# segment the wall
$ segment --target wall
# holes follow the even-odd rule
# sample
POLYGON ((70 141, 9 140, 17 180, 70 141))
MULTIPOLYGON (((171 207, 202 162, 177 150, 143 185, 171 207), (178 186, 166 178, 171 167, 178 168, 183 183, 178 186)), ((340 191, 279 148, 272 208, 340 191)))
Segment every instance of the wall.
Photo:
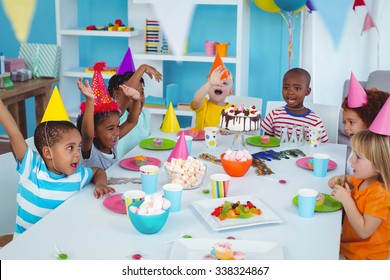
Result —
MULTIPOLYGON (((264 109, 267 100, 281 100, 281 82, 283 73, 288 69, 287 58, 288 32, 287 26, 280 15, 263 11, 251 2, 251 18, 250 43, 249 89, 248 96, 253 96, 263 98, 264 109)), ((190 48, 203 49, 202 43, 205 29, 209 35, 210 40, 225 41, 234 41, 235 31, 235 10, 231 7, 219 7, 217 11, 206 6, 198 6, 195 13, 190 34, 190 48), (219 28, 222 22, 225 28, 219 28), (209 26, 217 26, 214 30, 209 26)), ((164 83, 178 83, 184 93, 182 101, 190 101, 197 88, 204 83, 211 64, 203 63, 185 63, 167 62, 163 65, 165 70, 164 83), (191 72, 191 75, 184 74, 191 72)), ((108 6, 106 0, 96 0, 94 1, 79 1, 79 10, 88 10, 88 13, 79 13, 79 27, 90 25, 106 25, 118 18, 126 19, 125 0, 111 1, 108 6)), ((54 1, 37 0, 36 14, 34 18, 28 43, 56 43, 55 24, 55 9, 54 1)), ((86 37, 79 41, 82 47, 80 60, 82 65, 89 65, 96 61, 101 60, 102 54, 93 46, 97 44, 103 44, 105 49, 110 51, 110 56, 106 61, 108 65, 115 65, 121 62, 127 42, 86 37)), ((0 39, 0 49, 9 57, 17 57, 19 45, 14 36, 9 23, 4 14, 3 8, 0 4, 0 25, 2 29, 0 39)), ((299 14, 295 20, 294 39, 294 57, 291 66, 295 68, 299 63, 300 18, 299 14)), ((33 101, 29 101, 28 119, 34 120, 33 101)), ((32 136, 34 129, 34 124, 28 123, 28 133, 32 136)), ((235 45, 230 45, 230 51, 235 51, 235 45)), ((225 66, 234 68, 231 64, 225 66)))

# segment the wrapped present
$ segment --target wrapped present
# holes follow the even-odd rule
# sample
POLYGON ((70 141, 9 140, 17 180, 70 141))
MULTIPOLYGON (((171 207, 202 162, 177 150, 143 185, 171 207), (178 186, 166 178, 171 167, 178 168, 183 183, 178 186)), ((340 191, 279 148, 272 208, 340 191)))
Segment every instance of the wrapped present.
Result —
POLYGON ((26 68, 25 64, 25 60, 24 59, 16 58, 6 58, 5 61, 5 71, 8 72, 12 72, 17 71, 17 70, 26 68))
POLYGON ((33 78, 47 77, 51 77, 56 78, 58 75, 59 66, 61 58, 61 50, 60 46, 52 44, 41 44, 21 43, 19 54, 19 58, 25 59, 27 68, 32 71, 33 78))

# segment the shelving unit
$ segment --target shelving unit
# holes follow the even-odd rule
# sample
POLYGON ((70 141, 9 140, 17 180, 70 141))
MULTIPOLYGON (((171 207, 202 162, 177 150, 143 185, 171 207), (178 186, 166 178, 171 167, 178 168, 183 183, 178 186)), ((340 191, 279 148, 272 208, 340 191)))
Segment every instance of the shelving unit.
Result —
MULTIPOLYGON (((81 101, 80 96, 76 87, 76 82, 79 77, 91 78, 94 74, 85 72, 85 68, 91 65, 80 65, 80 61, 79 38, 87 36, 111 39, 118 38, 117 40, 127 40, 127 45, 131 47, 135 64, 140 65, 144 63, 153 65, 157 69, 164 74, 163 61, 175 61, 212 63, 214 58, 199 52, 195 53, 189 53, 179 59, 176 55, 168 54, 144 53, 144 33, 145 19, 155 17, 153 11, 152 3, 159 0, 127 0, 127 20, 136 29, 130 32, 108 31, 91 31, 85 30, 78 24, 78 0, 55 0, 56 14, 57 44, 61 46, 62 52, 62 56, 60 69, 59 84, 61 95, 71 118, 77 116, 79 105, 81 101)), ((250 0, 194 0, 194 3, 200 5, 214 5, 217 10, 219 5, 231 5, 236 6, 237 13, 236 34, 236 54, 227 56, 222 58, 225 63, 230 63, 235 64, 236 69, 235 80, 235 89, 236 95, 248 96, 249 47, 250 13, 250 0)), ((163 83, 149 83, 147 92, 156 96, 163 96, 163 83)), ((165 109, 157 109, 161 111, 152 110, 152 114, 163 114, 165 109)), ((103 75, 104 79, 109 79, 113 75, 103 75)), ((89 11, 79 11, 84 13, 89 11)), ((180 112, 176 112, 178 116, 180 112)))

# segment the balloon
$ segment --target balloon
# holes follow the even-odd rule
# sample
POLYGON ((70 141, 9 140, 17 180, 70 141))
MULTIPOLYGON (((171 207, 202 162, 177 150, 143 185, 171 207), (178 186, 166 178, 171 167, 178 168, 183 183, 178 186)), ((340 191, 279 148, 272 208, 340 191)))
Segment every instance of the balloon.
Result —
POLYGON ((299 9, 308 1, 306 0, 274 0, 275 4, 281 9, 287 11, 294 11, 299 9))
POLYGON ((300 8, 294 11, 293 12, 294 16, 295 15, 299 13, 306 8, 306 5, 305 5, 300 8))
POLYGON ((307 0, 306 5, 309 11, 310 12, 315 11, 315 8, 312 2, 310 1, 312 0, 307 0))
POLYGON ((261 9, 267 12, 275 13, 276 12, 280 12, 280 8, 275 4, 274 0, 254 0, 254 3, 261 9))

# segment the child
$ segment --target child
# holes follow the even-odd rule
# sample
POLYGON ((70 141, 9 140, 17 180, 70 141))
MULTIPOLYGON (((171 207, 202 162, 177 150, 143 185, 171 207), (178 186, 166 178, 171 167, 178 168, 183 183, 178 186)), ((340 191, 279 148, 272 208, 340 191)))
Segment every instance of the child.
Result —
POLYGON ((38 125, 34 133, 34 142, 39 154, 28 147, 15 121, 0 99, 0 122, 9 136, 13 152, 17 161, 17 171, 21 174, 17 195, 17 203, 18 207, 15 231, 16 235, 21 234, 69 198, 78 191, 83 188, 92 180, 95 184, 94 196, 98 198, 116 191, 112 188, 107 186, 107 178, 104 170, 97 168, 86 168, 79 165, 81 137, 79 132, 75 126, 69 121, 46 121, 38 125))
POLYGON ((225 102, 226 98, 234 93, 233 86, 233 78, 230 72, 223 66, 219 66, 213 70, 210 76, 205 84, 201 86, 195 94, 194 98, 190 104, 191 109, 196 112, 196 129, 204 129, 204 127, 213 126, 218 126, 220 117, 222 110, 230 107, 230 104, 225 102), (227 78, 220 80, 226 74, 227 78), (209 98, 206 98, 207 93, 209 98))
POLYGON ((286 105, 280 108, 272 110, 261 122, 261 127, 267 135, 273 136, 280 138, 284 127, 288 126, 288 131, 290 135, 295 124, 299 134, 302 126, 305 126, 306 141, 309 139, 310 127, 320 127, 322 130, 321 142, 326 144, 329 140, 320 117, 308 108, 305 107, 303 103, 306 96, 310 95, 311 91, 310 84, 311 78, 309 73, 305 70, 301 68, 293 68, 286 72, 283 78, 283 83, 282 94, 285 101, 286 105))
POLYGON ((381 135, 372 132, 368 130, 363 130, 353 135, 351 139, 351 143, 353 151, 353 155, 349 160, 353 169, 353 174, 346 176, 335 176, 330 179, 328 184, 332 189, 331 197, 342 203, 346 214, 344 218, 341 238, 340 253, 348 259, 385 259, 389 257, 390 235, 390 192, 389 188, 390 184, 390 141, 389 136, 381 135), (346 182, 342 184, 345 178, 346 182), (350 191, 349 184, 352 188, 350 191))
MULTIPOLYGON (((349 92, 348 96, 344 98, 342 105, 343 111, 343 121, 345 134, 350 138, 355 134, 360 131, 368 128, 371 124, 386 101, 389 95, 388 93, 373 88, 365 91, 366 93, 367 99, 362 106, 358 107, 349 104, 348 100, 355 93, 349 92)), ((346 172, 348 174, 352 174, 351 166, 348 162, 346 172)), ((352 155, 352 152, 349 157, 349 159, 352 155)))
POLYGON ((139 101, 140 95, 138 91, 125 85, 120 86, 125 95, 132 99, 138 104, 128 116, 125 123, 119 124, 120 112, 117 102, 113 100, 107 95, 99 93, 99 89, 93 91, 87 79, 83 85, 81 77, 78 82, 78 88, 86 97, 86 101, 81 104, 81 113, 77 120, 77 124, 82 136, 82 141, 81 150, 83 159, 86 166, 101 167, 99 168, 107 169, 118 160, 117 149, 118 140, 128 133, 137 123, 140 112, 140 108, 139 101))

